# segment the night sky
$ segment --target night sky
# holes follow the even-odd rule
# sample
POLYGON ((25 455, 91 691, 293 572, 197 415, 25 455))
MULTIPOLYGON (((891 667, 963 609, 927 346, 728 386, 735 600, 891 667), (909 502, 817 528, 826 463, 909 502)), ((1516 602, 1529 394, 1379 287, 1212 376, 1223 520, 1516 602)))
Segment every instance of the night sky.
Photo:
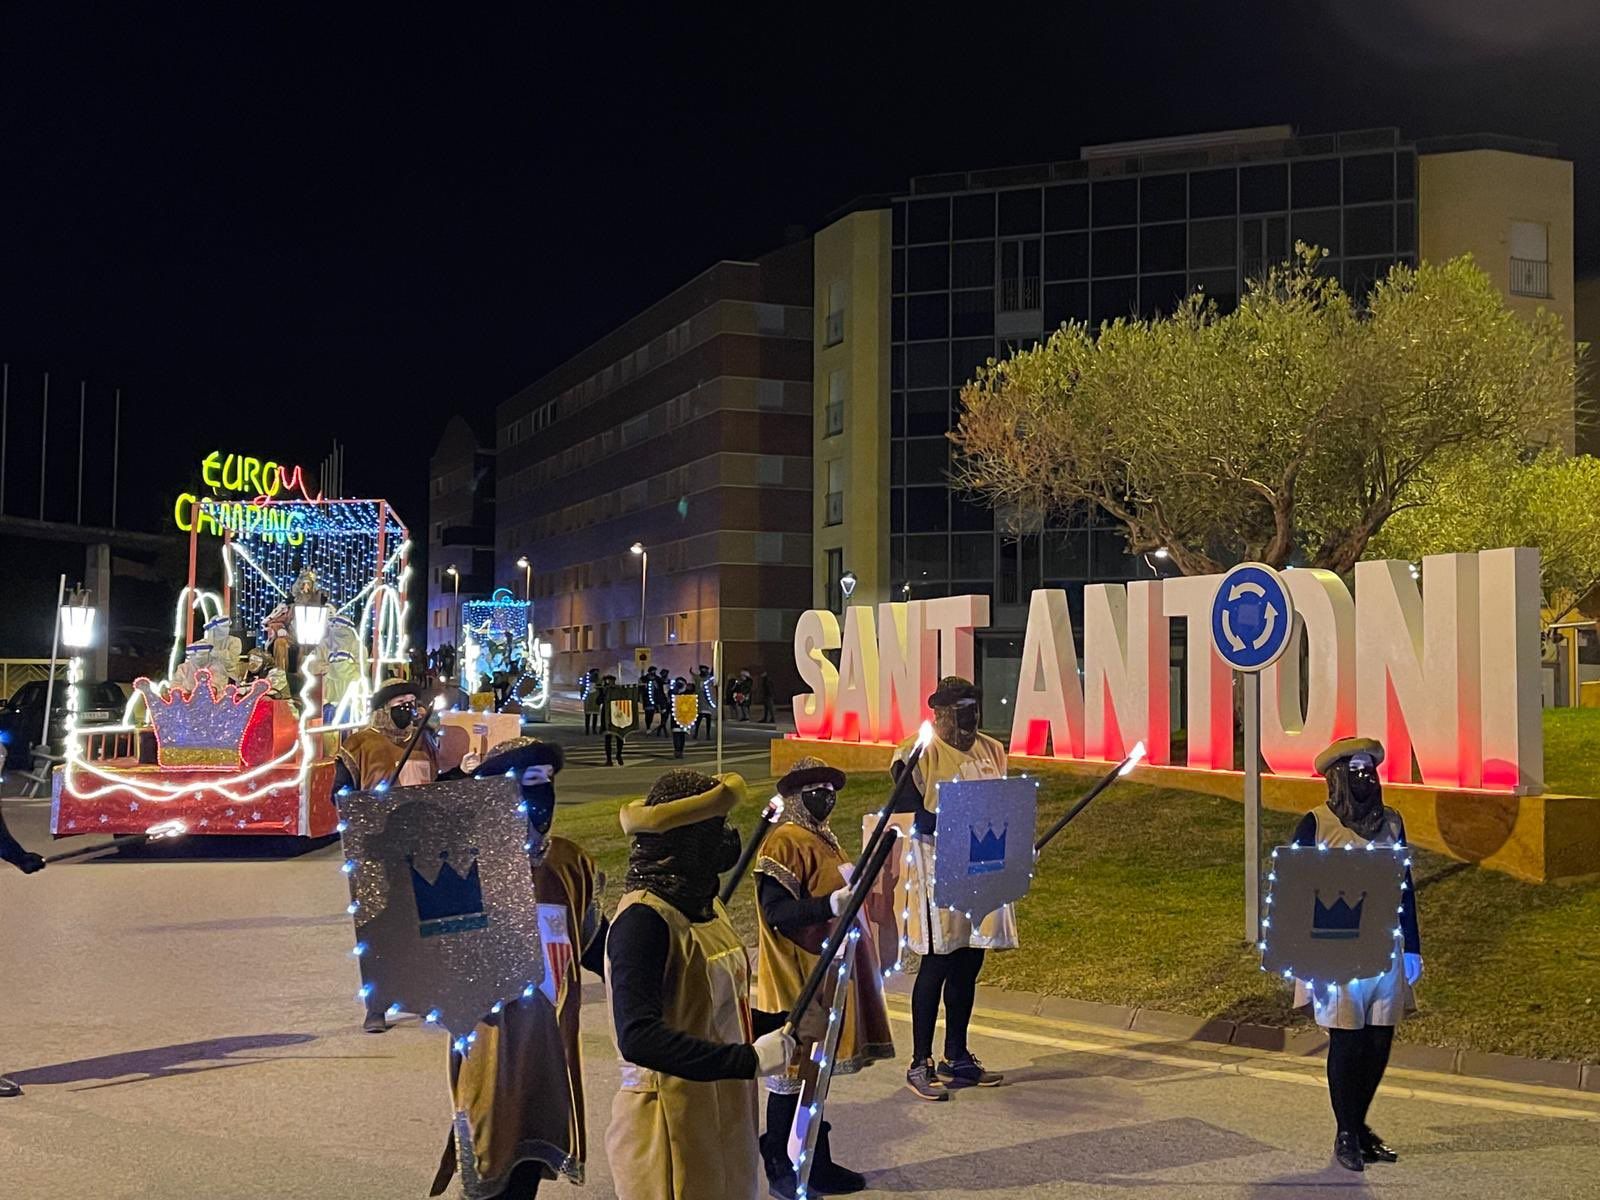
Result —
POLYGON ((716 259, 760 254, 859 195, 901 190, 910 175, 1074 156, 1079 144, 1282 122, 1309 133, 1397 124, 1409 137, 1486 130, 1555 141, 1577 164, 1579 273, 1600 269, 1600 19, 1591 0, 1511 4, 1496 0, 1197 4, 1166 0, 1144 5, 959 6, 947 21, 927 6, 752 6, 732 16, 665 5, 644 16, 526 4, 522 20, 479 17, 463 6, 311 8, 200 6, 67 17, 59 5, 8 6, 0 27, 0 355, 13 365, 7 511, 35 512, 39 372, 53 372, 50 515, 74 516, 78 379, 90 380, 88 520, 100 524, 109 476, 110 387, 125 389, 122 517, 158 527, 205 449, 265 452, 315 465, 335 436, 347 443, 349 489, 394 500, 416 529, 425 523, 426 460, 446 416, 460 410, 489 430, 495 404, 716 259))

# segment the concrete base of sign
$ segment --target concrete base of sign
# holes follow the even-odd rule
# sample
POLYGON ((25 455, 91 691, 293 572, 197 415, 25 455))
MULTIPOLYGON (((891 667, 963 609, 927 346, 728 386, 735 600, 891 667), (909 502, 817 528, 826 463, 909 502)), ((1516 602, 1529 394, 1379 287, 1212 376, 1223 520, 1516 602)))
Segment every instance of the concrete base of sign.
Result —
MULTIPOLYGON (((1424 848, 1533 882, 1550 882, 1600 873, 1600 798, 1553 795, 1519 796, 1493 792, 1386 784, 1385 801, 1403 815, 1411 842, 1424 848)), ((802 739, 791 736, 773 740, 770 753, 772 775, 781 776, 801 756, 812 755, 847 772, 887 771, 894 746, 884 743, 802 739)), ((1129 777, 1137 783, 1242 800, 1243 773, 1141 765, 1129 777)), ((1322 779, 1262 775, 1263 807, 1280 812, 1304 813, 1327 799, 1322 779)), ((1110 763, 1011 755, 1011 770, 1094 778, 1106 773, 1110 763)))

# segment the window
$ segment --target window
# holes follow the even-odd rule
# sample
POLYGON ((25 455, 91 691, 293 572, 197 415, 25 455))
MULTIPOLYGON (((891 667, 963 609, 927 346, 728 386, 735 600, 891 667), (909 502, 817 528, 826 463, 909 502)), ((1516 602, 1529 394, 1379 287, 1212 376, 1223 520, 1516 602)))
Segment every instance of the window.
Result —
POLYGON ((836 281, 830 284, 828 293, 829 305, 826 321, 825 338, 825 345, 830 346, 841 343, 844 338, 845 284, 836 281))
POLYGON ((825 500, 826 509, 825 516, 825 524, 831 526, 841 524, 844 518, 843 509, 843 493, 845 473, 843 460, 833 460, 828 463, 828 485, 825 500))
POLYGON ((844 369, 834 369, 829 375, 829 394, 826 412, 826 436, 834 436, 842 433, 844 429, 844 410, 848 389, 848 375, 844 369))
POLYGON ((910 292, 944 290, 949 287, 949 248, 944 245, 917 247, 908 253, 907 287, 910 292))
POLYGON ((991 192, 975 195, 959 196, 954 199, 954 239, 988 238, 992 239, 995 233, 995 196, 991 192))
POLYGON ((1510 292, 1514 295, 1537 297, 1549 297, 1548 229, 1542 222, 1512 221, 1510 229, 1510 292))
POLYGON ((834 612, 843 613, 844 602, 841 581, 844 572, 842 548, 830 548, 825 551, 825 582, 827 607, 834 612))
POLYGON ((1000 292, 998 308, 1002 313, 1035 310, 1041 308, 1040 277, 1041 244, 1036 238, 1001 242, 999 269, 1000 292))
POLYGON ((1186 216, 1186 176, 1181 174, 1146 177, 1142 182, 1140 208, 1142 221, 1183 220, 1186 216))

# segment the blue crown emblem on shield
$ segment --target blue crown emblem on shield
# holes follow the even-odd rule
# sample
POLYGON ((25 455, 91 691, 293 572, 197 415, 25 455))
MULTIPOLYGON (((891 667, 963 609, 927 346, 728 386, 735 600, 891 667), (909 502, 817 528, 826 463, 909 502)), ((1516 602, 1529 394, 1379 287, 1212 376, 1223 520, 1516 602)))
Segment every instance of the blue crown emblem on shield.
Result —
POLYGON ((448 862, 448 850, 440 854, 441 866, 435 879, 431 884, 417 871, 412 856, 407 856, 418 916, 420 937, 425 938, 486 928, 489 922, 485 912, 478 864, 475 850, 473 862, 464 876, 448 862))
POLYGON ((998 836, 994 831, 991 824, 981 838, 974 826, 969 826, 970 846, 969 854, 968 875, 984 874, 1002 870, 1005 864, 1006 850, 1007 826, 1003 826, 998 836))
POLYGON ((1314 912, 1310 936, 1315 939, 1352 939, 1359 936, 1361 917, 1366 895, 1362 893, 1354 905, 1349 904, 1341 891, 1332 906, 1323 903, 1319 891, 1314 893, 1314 912))

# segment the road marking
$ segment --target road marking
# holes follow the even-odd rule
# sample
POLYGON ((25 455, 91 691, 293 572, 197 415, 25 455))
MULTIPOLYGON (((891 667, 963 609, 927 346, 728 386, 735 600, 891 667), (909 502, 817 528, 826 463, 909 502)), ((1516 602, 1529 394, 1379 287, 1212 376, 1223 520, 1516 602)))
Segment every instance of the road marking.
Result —
MULTIPOLYGON (((1208 1073, 1234 1074, 1326 1090, 1326 1080, 1321 1072, 1256 1065, 1241 1051, 1235 1054, 1236 1062, 1218 1061, 1100 1042, 1033 1033, 974 1021, 971 1031, 1028 1045, 1121 1058, 1181 1068, 1195 1074, 1208 1073)), ((1460 1086, 1486 1086, 1468 1077, 1445 1076, 1394 1068, 1385 1075, 1385 1094, 1463 1107, 1483 1109, 1529 1116, 1571 1119, 1600 1124, 1600 1110, 1495 1097, 1459 1093, 1393 1083, 1396 1075, 1448 1080, 1460 1086)), ((893 1017, 903 1023, 910 1019, 898 1003, 891 1005, 893 1017)))

